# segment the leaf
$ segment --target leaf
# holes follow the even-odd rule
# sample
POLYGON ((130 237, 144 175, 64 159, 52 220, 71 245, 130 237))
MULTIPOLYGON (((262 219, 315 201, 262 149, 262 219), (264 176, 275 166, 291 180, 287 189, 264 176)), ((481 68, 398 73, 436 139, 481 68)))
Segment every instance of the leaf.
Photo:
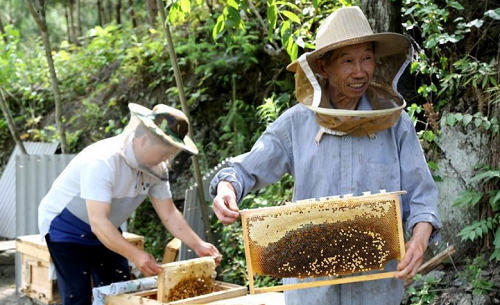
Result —
POLYGON ((182 12, 187 13, 189 13, 191 10, 190 4, 190 0, 180 0, 180 5, 182 12))
POLYGON ((488 10, 488 11, 484 13, 484 15, 496 20, 500 20, 500 8, 498 8, 494 10, 488 10))
POLYGON ((489 78, 486 76, 485 77, 484 76, 481 84, 481 87, 484 89, 488 83, 489 78))
POLYGON ((431 170, 438 171, 439 171, 439 168, 437 164, 433 161, 430 161, 426 164, 428 164, 428 166, 431 170))
POLYGON ((478 128, 481 124, 483 120, 480 118, 475 118, 474 123, 475 127, 478 128))
POLYGON ((298 57, 298 45, 295 43, 293 43, 291 58, 291 61, 295 61, 298 57))
POLYGON ((232 18, 237 26, 240 23, 241 19, 241 17, 237 9, 231 6, 228 6, 227 9, 228 12, 231 17, 231 20, 232 18))
POLYGON ((424 132, 423 137, 427 142, 432 142, 434 139, 434 134, 433 132, 428 130, 424 132))
POLYGON ((465 114, 463 117, 462 122, 465 127, 467 127, 468 124, 472 121, 473 117, 473 116, 469 114, 465 114))
POLYGON ((495 248, 500 248, 500 227, 498 227, 495 233, 495 238, 493 242, 493 243, 495 246, 495 248))
POLYGON ((223 32, 225 23, 224 22, 224 16, 222 15, 218 17, 216 24, 213 29, 212 34, 214 41, 217 41, 218 38, 221 33, 223 32))
POLYGON ((449 114, 448 116, 447 114, 446 120, 446 124, 451 127, 453 127, 455 125, 456 121, 456 119, 454 115, 453 114, 449 114))
POLYGON ((292 21, 295 22, 299 24, 301 24, 301 22, 298 16, 292 12, 285 10, 280 12, 292 21))
POLYGON ((454 8, 458 10, 464 10, 464 8, 460 3, 453 1, 452 0, 449 4, 454 8))
POLYGON ((275 4, 273 3, 271 6, 270 4, 267 10, 268 28, 268 34, 269 38, 271 38, 273 30, 275 29, 277 20, 277 9, 275 4))

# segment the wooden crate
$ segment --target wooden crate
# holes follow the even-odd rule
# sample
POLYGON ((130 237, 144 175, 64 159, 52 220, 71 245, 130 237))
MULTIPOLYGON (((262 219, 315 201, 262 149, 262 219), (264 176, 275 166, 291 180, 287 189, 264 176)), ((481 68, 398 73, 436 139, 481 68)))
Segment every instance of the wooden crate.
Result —
MULTIPOLYGON (((39 234, 23 236, 16 238, 16 250, 20 255, 21 271, 20 288, 21 292, 31 298, 36 299, 46 304, 60 304, 60 297, 57 286, 57 280, 49 280, 49 266, 51 263, 51 258, 46 243, 42 241, 39 234)), ((144 249, 144 237, 130 233, 123 233, 123 236, 130 242, 141 249, 144 249)))
POLYGON ((217 281, 216 281, 213 293, 171 302, 165 303, 157 300, 157 289, 138 292, 128 294, 112 295, 106 297, 106 305, 157 305, 166 304, 170 305, 189 304, 205 304, 223 300, 227 300, 247 295, 247 288, 243 286, 217 281))

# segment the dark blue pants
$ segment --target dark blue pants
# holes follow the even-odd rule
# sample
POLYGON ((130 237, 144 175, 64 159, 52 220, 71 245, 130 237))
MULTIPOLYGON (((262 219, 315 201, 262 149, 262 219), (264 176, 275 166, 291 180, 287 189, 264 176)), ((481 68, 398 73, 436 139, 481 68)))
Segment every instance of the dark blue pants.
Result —
POLYGON ((130 279, 130 274, 127 259, 102 245, 84 245, 66 242, 51 242, 48 233, 46 239, 49 251, 56 269, 58 287, 61 297, 63 305, 91 305, 92 287, 97 287, 107 285, 116 282, 125 281, 130 279))

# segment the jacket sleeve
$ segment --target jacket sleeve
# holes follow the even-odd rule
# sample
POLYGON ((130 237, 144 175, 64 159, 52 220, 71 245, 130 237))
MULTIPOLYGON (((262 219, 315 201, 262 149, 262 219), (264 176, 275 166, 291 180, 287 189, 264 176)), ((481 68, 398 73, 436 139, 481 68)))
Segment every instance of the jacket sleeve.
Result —
POLYGON ((401 189, 406 190, 407 194, 402 196, 403 206, 403 222, 406 223, 407 230, 412 233, 414 226, 420 222, 428 222, 434 227, 429 243, 433 243, 440 240, 439 230, 443 227, 438 212, 438 191, 435 183, 428 168, 423 151, 412 123, 407 114, 403 112, 400 119, 397 134, 399 151, 401 166, 401 189))

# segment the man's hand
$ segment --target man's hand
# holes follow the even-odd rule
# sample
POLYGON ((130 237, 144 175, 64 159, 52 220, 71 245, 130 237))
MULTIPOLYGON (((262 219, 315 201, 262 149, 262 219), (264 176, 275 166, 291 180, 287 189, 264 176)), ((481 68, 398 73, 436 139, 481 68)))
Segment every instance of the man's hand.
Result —
POLYGON ((138 253, 137 251, 131 258, 131 260, 134 264, 145 277, 149 277, 157 274, 162 271, 162 270, 161 266, 157 263, 154 257, 148 253, 142 250, 138 249, 138 253))
POLYGON ((199 257, 210 256, 214 257, 216 265, 220 265, 219 264, 222 258, 222 256, 214 245, 211 244, 206 242, 202 242, 199 246, 192 250, 196 251, 195 252, 199 257))
POLYGON ((222 224, 229 225, 233 223, 238 219, 239 215, 239 210, 236 202, 236 198, 235 191, 231 183, 226 181, 219 181, 217 188, 217 195, 214 199, 213 203, 212 208, 214 212, 222 224))
POLYGON ((406 253, 403 259, 397 266, 398 273, 394 277, 403 279, 406 278, 413 278, 417 274, 418 268, 422 265, 425 252, 427 248, 429 239, 433 230, 431 223, 421 222, 414 226, 412 238, 405 244, 406 253))

